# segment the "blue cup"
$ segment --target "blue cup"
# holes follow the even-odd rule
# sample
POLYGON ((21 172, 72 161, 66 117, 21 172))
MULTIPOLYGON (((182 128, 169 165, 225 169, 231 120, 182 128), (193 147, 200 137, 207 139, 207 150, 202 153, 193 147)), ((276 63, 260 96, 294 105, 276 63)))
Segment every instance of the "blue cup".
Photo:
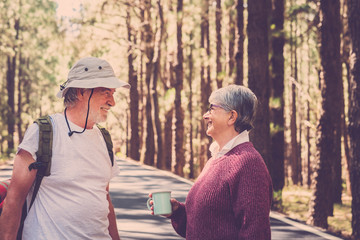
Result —
POLYGON ((152 194, 152 198, 149 198, 147 201, 147 206, 150 211, 151 209, 150 201, 153 200, 154 211, 154 215, 167 215, 172 213, 172 208, 170 200, 171 198, 171 191, 160 191, 156 192, 153 192, 152 194))

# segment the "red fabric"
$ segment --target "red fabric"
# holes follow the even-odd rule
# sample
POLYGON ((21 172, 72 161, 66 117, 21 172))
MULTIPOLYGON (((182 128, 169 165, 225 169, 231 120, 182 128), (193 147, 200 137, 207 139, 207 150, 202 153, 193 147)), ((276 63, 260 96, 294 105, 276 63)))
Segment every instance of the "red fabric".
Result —
POLYGON ((10 182, 9 178, 8 180, 2 181, 0 181, 0 203, 1 201, 0 207, 2 207, 2 203, 4 199, 6 196, 8 187, 9 187, 10 182))

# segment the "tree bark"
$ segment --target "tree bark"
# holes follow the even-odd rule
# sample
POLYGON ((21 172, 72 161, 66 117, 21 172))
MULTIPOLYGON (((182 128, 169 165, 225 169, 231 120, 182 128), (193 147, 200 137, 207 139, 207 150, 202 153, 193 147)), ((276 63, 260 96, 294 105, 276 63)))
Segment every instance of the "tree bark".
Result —
POLYGON ((285 40, 283 30, 284 32, 284 0, 274 0, 274 8, 272 14, 272 23, 275 27, 274 32, 272 35, 272 52, 273 52, 271 60, 272 70, 272 94, 271 99, 272 103, 270 104, 271 108, 271 119, 273 127, 271 137, 271 150, 273 162, 272 163, 272 170, 270 173, 272 177, 274 191, 281 191, 284 186, 284 114, 284 96, 283 98, 284 90, 284 55, 283 53, 285 40))
POLYGON ((350 92, 349 121, 349 130, 351 155, 350 166, 351 189, 352 193, 352 236, 356 239, 360 239, 360 163, 360 93, 360 2, 356 0, 348 0, 348 5, 349 27, 352 44, 351 57, 351 73, 350 92))
POLYGON ((232 78, 234 72, 235 60, 235 44, 236 30, 235 11, 233 8, 234 4, 234 0, 230 0, 232 1, 228 1, 228 9, 227 7, 228 15, 228 22, 229 20, 228 29, 228 33, 229 37, 228 44, 228 54, 227 65, 228 63, 227 72, 227 77, 232 78))
POLYGON ((243 0, 237 0, 236 8, 237 12, 237 33, 236 40, 237 46, 235 58, 236 66, 236 75, 235 84, 242 85, 243 85, 243 71, 244 47, 244 41, 245 37, 244 32, 244 11, 243 0))
MULTIPOLYGON (((351 49, 350 33, 348 23, 348 4, 347 0, 342 1, 342 14, 341 12, 342 20, 342 62, 345 66, 345 73, 348 86, 348 101, 350 102, 350 78, 351 73, 350 72, 350 47, 351 49)), ((349 108, 345 109, 345 103, 343 105, 342 128, 344 152, 345 159, 344 163, 345 171, 346 191, 349 196, 351 195, 351 188, 349 168, 350 164, 349 163, 350 159, 349 138, 346 117, 348 116, 349 112, 348 113, 349 108)), ((343 101, 345 102, 345 97, 343 101)))
MULTIPOLYGON (((8 94, 8 101, 7 99, 8 107, 7 116, 8 134, 7 138, 8 146, 8 154, 10 154, 14 149, 14 142, 15 124, 16 122, 15 117, 15 87, 16 67, 18 51, 16 46, 17 45, 13 46, 14 55, 12 56, 8 56, 7 59, 7 68, 6 77, 7 81, 6 82, 6 86, 8 94)), ((15 38, 15 43, 16 45, 18 38, 19 40, 20 26, 20 20, 18 17, 15 21, 14 25, 14 29, 16 33, 15 38)))
MULTIPOLYGON (((201 80, 201 112, 204 113, 207 111, 208 105, 208 99, 211 93, 210 67, 209 64, 205 64, 210 57, 210 53, 209 26, 209 2, 206 0, 202 0, 202 4, 201 27, 201 37, 200 46, 203 51, 201 62, 200 76, 201 80)), ((201 121, 200 130, 200 140, 199 161, 199 165, 200 171, 203 169, 208 158, 209 138, 206 134, 206 127, 203 121, 201 121)))
POLYGON ((7 72, 6 76, 7 80, 7 87, 8 101, 7 99, 8 107, 7 115, 8 135, 7 139, 8 143, 8 153, 12 152, 14 149, 14 143, 15 121, 15 75, 16 61, 16 57, 9 57, 8 55, 7 60, 7 72))
POLYGON ((131 19, 130 11, 132 7, 128 6, 127 9, 127 13, 126 22, 128 38, 128 81, 131 86, 130 91, 130 127, 131 135, 129 147, 129 157, 137 161, 141 160, 140 159, 140 146, 139 125, 139 100, 138 85, 138 81, 137 74, 134 68, 134 59, 133 44, 136 45, 136 36, 132 34, 131 19))
POLYGON ((216 24, 215 22, 216 28, 216 78, 217 88, 221 88, 222 87, 223 77, 221 60, 222 52, 222 42, 221 25, 222 17, 221 0, 216 0, 216 14, 215 12, 216 18, 216 24))
POLYGON ((19 142, 22 142, 23 137, 22 124, 22 115, 23 107, 22 109, 23 104, 22 95, 23 93, 22 88, 23 90, 22 86, 24 82, 24 72, 23 70, 25 66, 25 62, 21 53, 21 49, 19 49, 19 57, 18 76, 18 90, 17 95, 18 93, 17 112, 16 116, 17 120, 17 127, 19 139, 19 142))
POLYGON ((297 22, 296 17, 293 21, 293 18, 290 23, 290 54, 291 82, 290 80, 291 91, 290 96, 291 94, 290 118, 290 157, 291 175, 291 179, 293 184, 298 185, 301 181, 300 182, 301 168, 301 160, 299 157, 299 147, 297 135, 298 131, 297 124, 297 100, 296 102, 297 96, 296 85, 298 82, 298 71, 297 46, 296 42, 297 22))
MULTIPOLYGON (((164 147, 163 146, 164 152, 163 156, 165 160, 165 169, 170 171, 172 170, 173 146, 173 122, 174 108, 173 104, 170 104, 170 108, 166 108, 165 116, 164 133, 164 143, 163 141, 164 147)), ((169 61, 169 69, 167 69, 167 75, 166 79, 168 84, 164 84, 165 88, 165 95, 172 95, 168 93, 168 91, 172 91, 175 84, 174 75, 174 69, 172 61, 169 61)))
POLYGON ((269 73, 269 63, 268 59, 269 53, 269 42, 268 38, 269 24, 268 20, 269 18, 269 12, 271 8, 271 0, 253 0, 248 2, 248 43, 249 41, 248 50, 249 74, 248 86, 257 97, 259 103, 256 117, 254 125, 255 127, 251 132, 250 137, 255 147, 263 157, 268 167, 271 171, 270 135, 269 103, 270 92, 269 73))
POLYGON ((146 65, 145 72, 145 79, 147 91, 146 102, 146 138, 145 145, 146 149, 144 159, 144 163, 148 165, 154 165, 155 159, 155 148, 154 131, 152 113, 153 110, 151 102, 151 79, 153 71, 153 65, 154 67, 153 60, 154 55, 153 38, 153 32, 151 26, 151 0, 144 0, 145 15, 144 24, 143 22, 144 34, 145 54, 146 58, 145 65, 146 65))
POLYGON ((189 101, 188 105, 189 117, 190 124, 189 135, 189 156, 190 154, 189 161, 189 166, 190 170, 189 177, 190 179, 194 179, 195 177, 194 160, 193 141, 193 120, 192 122, 193 116, 193 106, 192 108, 193 100, 193 90, 192 86, 193 78, 193 68, 194 64, 193 55, 194 44, 192 43, 193 41, 193 31, 191 31, 190 34, 190 41, 191 43, 189 47, 190 48, 188 57, 189 73, 188 79, 189 91, 189 101))
POLYGON ((175 124, 176 128, 175 133, 175 154, 176 156, 175 173, 180 176, 184 176, 184 172, 183 169, 185 165, 185 157, 183 144, 184 142, 184 127, 183 123, 184 119, 184 112, 182 106, 181 96, 181 92, 183 89, 183 57, 182 34, 182 30, 183 8, 183 0, 178 0, 177 5, 177 63, 175 67, 176 77, 176 84, 175 89, 176 91, 174 105, 175 103, 175 116, 176 120, 175 124))
POLYGON ((315 176, 313 195, 310 205, 310 211, 311 215, 309 221, 313 225, 324 228, 328 227, 327 217, 332 215, 333 205, 333 188, 328 186, 330 182, 333 187, 334 179, 334 164, 341 159, 341 101, 338 100, 341 98, 341 82, 342 80, 340 54, 340 4, 339 0, 335 1, 329 1, 323 0, 320 2, 321 26, 320 32, 321 36, 321 41, 320 52, 322 72, 321 77, 322 112, 318 126, 317 156, 316 177, 315 176))
POLYGON ((156 164, 159 169, 165 168, 165 165, 163 155, 163 143, 162 124, 161 126, 159 107, 158 98, 157 83, 160 76, 161 63, 161 50, 162 40, 164 32, 164 19, 162 7, 160 0, 157 1, 158 8, 160 27, 159 37, 156 44, 157 46, 157 52, 156 57, 154 60, 153 87, 152 85, 153 92, 152 95, 154 110, 154 117, 155 125, 157 140, 157 159, 156 164))

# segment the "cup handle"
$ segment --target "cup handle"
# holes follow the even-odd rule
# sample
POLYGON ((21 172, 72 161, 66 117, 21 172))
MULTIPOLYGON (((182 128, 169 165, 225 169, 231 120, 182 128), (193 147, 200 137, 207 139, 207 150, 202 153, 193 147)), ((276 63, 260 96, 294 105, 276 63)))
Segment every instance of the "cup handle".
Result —
POLYGON ((151 209, 150 201, 153 200, 151 199, 153 198, 148 198, 147 202, 147 206, 150 211, 151 209))

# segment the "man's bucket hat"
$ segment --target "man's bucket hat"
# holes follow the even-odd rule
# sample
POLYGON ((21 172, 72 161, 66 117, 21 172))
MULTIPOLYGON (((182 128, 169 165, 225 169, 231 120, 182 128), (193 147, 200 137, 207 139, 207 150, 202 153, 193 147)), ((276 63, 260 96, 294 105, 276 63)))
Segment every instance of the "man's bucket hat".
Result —
POLYGON ((130 89, 130 85, 127 83, 118 79, 115 75, 113 69, 110 64, 106 61, 98 58, 92 57, 81 58, 78 62, 77 61, 74 65, 69 71, 68 78, 66 82, 60 86, 60 90, 57 94, 57 98, 62 98, 65 94, 69 88, 95 88, 99 87, 112 88, 118 88, 122 87, 130 89))

